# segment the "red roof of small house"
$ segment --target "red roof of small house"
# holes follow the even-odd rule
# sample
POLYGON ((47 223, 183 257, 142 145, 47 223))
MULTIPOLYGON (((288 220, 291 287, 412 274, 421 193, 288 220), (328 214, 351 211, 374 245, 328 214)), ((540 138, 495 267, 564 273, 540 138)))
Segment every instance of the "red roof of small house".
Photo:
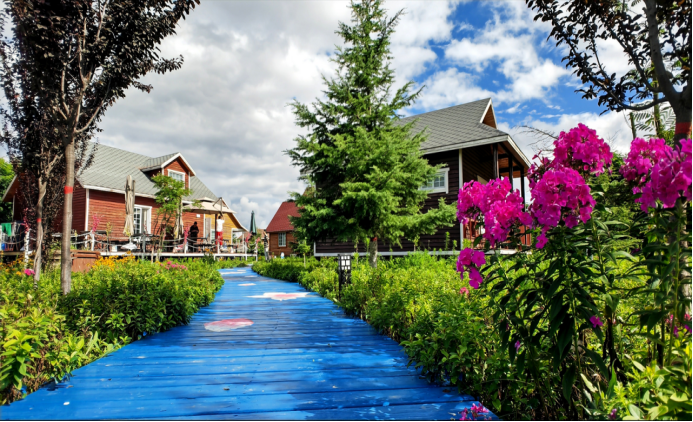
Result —
POLYGON ((293 226, 290 222, 288 217, 292 216, 296 217, 300 215, 295 203, 296 202, 283 202, 275 214, 273 218, 265 230, 267 232, 289 232, 294 230, 293 226))

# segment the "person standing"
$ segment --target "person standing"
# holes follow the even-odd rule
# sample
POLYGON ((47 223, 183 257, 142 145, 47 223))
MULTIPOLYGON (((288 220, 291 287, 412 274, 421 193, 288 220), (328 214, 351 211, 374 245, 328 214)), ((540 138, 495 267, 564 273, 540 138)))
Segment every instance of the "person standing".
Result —
POLYGON ((189 233, 189 241, 191 245, 196 245, 199 233, 199 228, 196 221, 195 221, 192 227, 190 228, 189 233))

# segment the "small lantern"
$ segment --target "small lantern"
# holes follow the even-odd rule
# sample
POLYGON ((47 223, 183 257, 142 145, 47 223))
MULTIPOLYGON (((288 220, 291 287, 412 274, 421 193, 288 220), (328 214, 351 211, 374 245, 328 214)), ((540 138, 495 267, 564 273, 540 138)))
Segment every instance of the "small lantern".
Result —
POLYGON ((339 282, 339 286, 340 292, 343 285, 350 284, 351 280, 351 261, 352 257, 351 254, 338 254, 338 266, 339 282))

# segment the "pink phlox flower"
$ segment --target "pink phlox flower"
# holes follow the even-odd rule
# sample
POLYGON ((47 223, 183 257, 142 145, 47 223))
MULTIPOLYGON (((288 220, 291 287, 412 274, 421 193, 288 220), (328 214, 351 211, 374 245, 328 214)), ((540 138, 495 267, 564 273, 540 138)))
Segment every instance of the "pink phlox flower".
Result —
POLYGON ((490 411, 481 404, 478 404, 478 406, 475 402, 473 405, 472 403, 471 411, 475 413, 487 413, 490 411))
POLYGON ((597 176, 601 174, 611 165, 613 156, 608 145, 603 139, 596 135, 596 131, 579 122, 578 126, 572 129, 568 132, 561 132, 558 138, 554 143, 554 154, 556 164, 566 167, 591 173, 597 176))
POLYGON ((596 328, 598 326, 603 326, 603 323, 597 315, 590 317, 590 322, 592 323, 593 327, 594 328, 596 328))
POLYGON ((468 271, 469 271, 469 285, 475 289, 478 289, 482 283, 483 279, 480 274, 478 270, 474 267, 470 267, 468 271))
POLYGON ((580 221, 585 222, 589 220, 593 209, 596 202, 590 193, 590 189, 581 175, 573 169, 564 167, 559 167, 553 170, 546 171, 538 181, 532 191, 533 202, 531 208, 532 214, 542 229, 542 233, 538 238, 538 248, 542 248, 547 243, 546 233, 549 229, 557 227, 562 219, 567 227, 575 227, 580 221))
POLYGON ((463 409, 461 413, 460 411, 460 416, 461 416, 459 420, 464 421, 469 421, 474 420, 468 413, 468 409, 463 409))
POLYGON ((689 325, 685 324, 684 323, 683 327, 689 334, 691 333, 691 329, 689 325))
POLYGON ((472 263, 472 256, 474 251, 470 248, 464 248, 460 253, 458 260, 458 271, 461 271, 460 264, 466 266, 470 266, 472 263))
POLYGON ((678 334, 679 330, 677 326, 675 325, 673 325, 673 335, 676 337, 678 337, 678 334))
POLYGON ((615 420, 617 415, 617 409, 615 408, 614 407, 608 416, 608 418, 611 420, 615 420))
POLYGON ((23 271, 26 276, 33 276, 35 274, 34 270, 30 269, 26 269, 23 271))
POLYGON ((478 251, 474 251, 472 256, 471 261, 475 266, 480 267, 481 267, 486 264, 486 260, 485 253, 482 251, 476 250, 478 251))
POLYGON ((470 293, 468 289, 466 287, 462 287, 460 290, 460 295, 464 295, 468 297, 470 293))
POLYGON ((631 146, 629 157, 634 156, 633 160, 627 161, 622 172, 625 178, 634 184, 633 192, 643 194, 635 201, 641 204, 641 209, 646 212, 650 208, 654 208, 659 200, 664 208, 672 208, 678 199, 683 195, 687 200, 691 201, 691 163, 690 140, 683 140, 680 148, 673 149, 663 144, 663 140, 651 140, 649 144, 645 144, 642 140, 636 139, 631 146), (645 150, 650 144, 654 144, 653 151, 645 150), (647 159, 638 159, 639 155, 647 159))
POLYGON ((521 348, 521 343, 518 339, 515 344, 516 353, 518 351, 519 351, 520 346, 521 348))
POLYGON ((636 193, 640 192, 640 187, 645 183, 654 164, 666 156, 667 152, 671 151, 671 147, 667 146, 665 140, 653 138, 648 141, 640 138, 636 138, 632 141, 629 154, 624 161, 624 165, 620 168, 620 172, 626 180, 635 184, 636 193))
POLYGON ((685 314, 684 315, 684 321, 691 321, 691 315, 687 313, 685 314))
POLYGON ((510 231, 514 225, 525 224, 530 224, 532 220, 530 215, 524 211, 524 203, 518 190, 512 191, 509 179, 492 179, 487 185, 474 181, 466 183, 460 191, 458 198, 458 219, 463 224, 477 219, 482 214, 486 230, 484 236, 493 246, 506 240, 510 231))

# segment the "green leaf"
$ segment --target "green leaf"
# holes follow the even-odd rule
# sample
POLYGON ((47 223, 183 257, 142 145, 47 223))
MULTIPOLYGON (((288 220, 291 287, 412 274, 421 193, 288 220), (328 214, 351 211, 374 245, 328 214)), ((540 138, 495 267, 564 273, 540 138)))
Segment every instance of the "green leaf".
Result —
POLYGON ((568 402, 572 402, 571 395, 572 397, 572 388, 575 381, 576 375, 575 366, 571 365, 563 377, 562 383, 563 391, 564 396, 568 402))
POLYGON ((628 404, 628 409, 630 414, 636 418, 639 419, 643 419, 642 411, 636 406, 635 405, 631 403, 632 404, 628 404))
POLYGON ((606 379, 610 378, 609 377, 609 372, 603 360, 600 355, 592 350, 588 349, 586 351, 587 354, 590 358, 597 366, 600 372, 604 377, 606 379))

